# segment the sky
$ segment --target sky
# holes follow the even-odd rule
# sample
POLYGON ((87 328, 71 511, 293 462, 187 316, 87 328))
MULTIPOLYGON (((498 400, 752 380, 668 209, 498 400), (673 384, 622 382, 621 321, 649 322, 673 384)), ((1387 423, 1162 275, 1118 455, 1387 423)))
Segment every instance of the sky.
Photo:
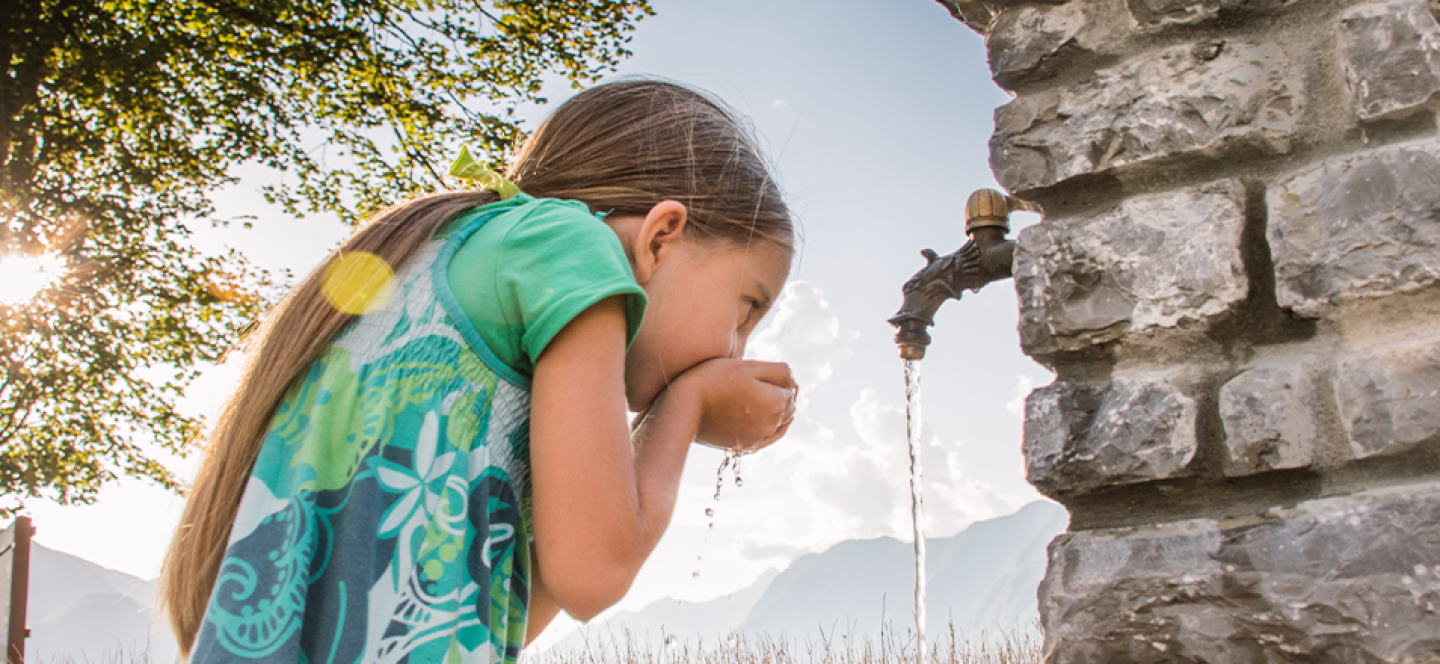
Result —
MULTIPOLYGON (((618 74, 666 77, 712 91, 754 122, 802 228, 802 245, 785 292, 751 343, 750 356, 790 362, 802 386, 800 411, 787 439, 741 462, 742 487, 727 470, 719 502, 713 499, 721 453, 697 446, 688 461, 672 526, 618 610, 637 609, 663 596, 698 602, 743 588, 765 571, 847 539, 911 538, 903 370, 887 320, 900 307, 900 285, 923 264, 922 247, 949 254, 963 244, 963 202, 976 188, 996 187, 986 161, 993 109, 1010 100, 988 77, 983 40, 932 0, 734 0, 727 2, 653 0, 657 15, 640 22, 618 74)), ((1051 374, 1019 352, 1014 284, 1006 281, 941 307, 923 368, 925 501, 929 537, 951 536, 975 521, 1003 516, 1040 497, 1024 480, 1021 440, 1023 397, 1030 389, 1050 383, 1051 374)), ((29 505, 39 543, 142 578, 155 576, 183 504, 182 499, 141 480, 124 479, 103 491, 94 506, 29 505)), ((208 250, 240 249, 263 267, 304 275, 348 232, 331 218, 292 219, 264 203, 257 190, 277 174, 241 170, 241 182, 216 196, 222 216, 254 215, 254 227, 197 228, 197 240, 208 250)), ((188 412, 215 414, 236 373, 234 365, 208 369, 185 396, 188 412)), ((199 463, 196 456, 168 461, 188 479, 199 463)), ((546 91, 554 105, 573 93, 561 85, 546 91)), ((527 126, 534 128, 548 107, 527 109, 527 126)), ((1039 219, 1019 213, 1012 221, 1017 229, 1039 219)), ((571 623, 553 627, 546 640, 564 635, 571 623)))

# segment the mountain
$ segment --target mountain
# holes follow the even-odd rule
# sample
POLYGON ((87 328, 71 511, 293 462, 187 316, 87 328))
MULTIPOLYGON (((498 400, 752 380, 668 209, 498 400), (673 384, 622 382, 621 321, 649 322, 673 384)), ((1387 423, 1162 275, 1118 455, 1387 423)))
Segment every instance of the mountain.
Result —
POLYGON ((176 645, 163 618, 153 607, 155 583, 99 566, 74 556, 49 549, 37 543, 32 543, 27 621, 32 633, 26 641, 26 662, 65 664, 69 662, 121 662, 146 661, 134 655, 149 652, 149 664, 171 664, 175 659, 176 645))
POLYGON ((643 639, 668 634, 689 635, 693 638, 713 638, 718 634, 725 634, 738 627, 780 572, 773 569, 767 571, 748 587, 729 595, 702 602, 684 602, 669 598, 656 601, 635 612, 622 612, 596 625, 583 626, 557 644, 562 649, 583 648, 588 639, 606 641, 622 639, 625 629, 630 629, 643 639))
MULTIPOLYGON (((854 636, 874 635, 885 620, 901 631, 912 625, 914 564, 912 544, 887 537, 842 542, 823 552, 800 557, 781 573, 772 572, 732 596, 695 604, 662 599, 636 612, 627 612, 579 630, 556 645, 563 650, 583 645, 586 638, 607 638, 608 634, 673 635, 682 639, 711 641, 736 629, 750 636, 819 637, 821 630, 854 636)), ((952 621, 959 637, 975 640, 981 634, 1027 626, 1038 617, 1036 591, 1045 571, 1047 543, 1065 530, 1069 516, 1062 506, 1039 500, 1006 517, 976 523, 951 538, 927 538, 927 633, 934 640, 947 632, 952 621)))

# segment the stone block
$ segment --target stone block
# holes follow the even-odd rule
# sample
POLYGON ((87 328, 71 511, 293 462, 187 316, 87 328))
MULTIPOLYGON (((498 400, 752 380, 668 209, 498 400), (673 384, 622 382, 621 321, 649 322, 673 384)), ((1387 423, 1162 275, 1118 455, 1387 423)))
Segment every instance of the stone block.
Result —
POLYGON ((1127 0, 1127 5, 1133 19, 1142 29, 1169 25, 1197 23, 1218 17, 1222 12, 1248 16, 1272 14, 1293 4, 1295 0, 1127 0))
POLYGON ((1276 508, 1255 517, 1225 521, 1202 519, 1135 528, 1098 530, 1062 535, 1050 544, 1047 574, 1039 589, 1039 607, 1045 635, 1045 661, 1075 663, 1148 662, 1224 662, 1228 664, 1288 662, 1351 664, 1358 662, 1434 662, 1440 654, 1440 485, 1424 484, 1299 503, 1294 508, 1276 508))
POLYGON ((1223 181, 1181 191, 1126 199, 1116 207, 1087 218, 1047 221, 1027 228, 1018 235, 1014 266, 1015 282, 1021 309, 1020 333, 1023 348, 1033 356, 1076 350, 1131 335, 1213 320, 1244 301, 1249 289, 1241 257, 1240 240, 1244 225, 1244 188, 1236 181, 1223 181))
POLYGON ((1017 196, 1080 176, 1168 158, 1216 156, 1237 145, 1257 146, 1273 152, 1287 152, 1301 112, 1303 76, 1277 44, 1215 41, 1163 50, 1099 72, 1086 81, 1061 89, 1025 95, 995 111, 995 131, 990 140, 990 163, 998 182, 1017 196))
POLYGON ((1081 2, 1057 6, 1027 5, 1003 11, 997 15, 986 38, 987 54, 992 75, 997 84, 1012 89, 1024 81, 1045 79, 1053 75, 1058 63, 1090 51, 1091 47, 1078 38, 1085 25, 1085 17, 1081 2))
POLYGON ((1232 477, 1272 470, 1302 468, 1311 465, 1323 445, 1315 419, 1317 415, 1316 380, 1301 366, 1252 368, 1228 381, 1220 391, 1219 405, 1226 436, 1225 474, 1232 477))
POLYGON ((1433 140, 1379 149, 1362 154, 1334 158, 1292 176, 1271 188, 1268 194, 1269 220, 1268 235, 1275 267, 1278 304, 1306 316, 1319 316, 1331 306, 1347 301, 1414 290, 1440 282, 1440 160, 1440 141, 1433 140))
POLYGON ((1171 384, 1165 376, 1136 374, 1118 379, 1102 390, 1064 381, 1036 390, 1027 398, 1023 448, 1029 482, 1042 492, 1052 496, 1076 493, 1108 486, 1131 484, 1183 476, 1196 451, 1196 403, 1171 384))
POLYGON ((1427 102, 1440 90, 1440 28, 1424 0, 1404 0, 1400 2, 1370 4, 1351 8, 1342 14, 1337 41, 1339 56, 1352 95, 1355 112, 1360 119, 1368 120, 1411 109, 1427 102))
POLYGON ((1342 360, 1335 378, 1335 385, 1342 422, 1356 459, 1398 453, 1426 444, 1440 448, 1440 339, 1427 342, 1386 347, 1362 356, 1342 360))

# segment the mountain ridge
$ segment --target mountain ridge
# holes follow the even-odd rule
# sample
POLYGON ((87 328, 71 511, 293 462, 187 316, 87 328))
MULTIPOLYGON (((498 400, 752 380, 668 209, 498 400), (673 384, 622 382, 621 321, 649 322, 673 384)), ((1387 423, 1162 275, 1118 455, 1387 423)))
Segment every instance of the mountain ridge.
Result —
MULTIPOLYGON (((889 536, 865 540, 845 540, 823 551, 798 557, 782 572, 768 573, 750 586, 734 593, 734 598, 758 596, 742 618, 700 620, 697 616, 710 616, 715 601, 682 603, 663 599, 633 612, 622 612, 602 622, 583 627, 556 644, 558 648, 576 648, 589 639, 605 639, 628 632, 634 635, 658 634, 706 642, 738 631, 749 637, 796 637, 840 630, 849 637, 861 638, 875 635, 884 621, 901 630, 912 624, 914 566, 912 545, 889 536)), ((941 634, 953 624, 958 635, 971 638, 1027 627, 1038 617, 1036 591, 1045 571, 1047 544, 1068 527, 1068 513, 1059 504, 1037 500, 1006 516, 976 523, 948 538, 927 538, 928 634, 941 634)))

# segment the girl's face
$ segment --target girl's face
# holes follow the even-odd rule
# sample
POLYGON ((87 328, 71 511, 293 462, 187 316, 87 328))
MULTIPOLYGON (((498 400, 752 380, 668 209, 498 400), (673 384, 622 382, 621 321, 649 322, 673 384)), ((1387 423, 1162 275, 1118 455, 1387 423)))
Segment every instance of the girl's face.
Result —
POLYGON ((743 357, 749 337, 774 302, 789 275, 792 250, 765 240, 748 246, 729 242, 703 243, 687 238, 666 248, 641 284, 650 300, 641 329, 626 356, 625 382, 627 403, 632 411, 643 411, 679 374, 709 359, 743 357))

